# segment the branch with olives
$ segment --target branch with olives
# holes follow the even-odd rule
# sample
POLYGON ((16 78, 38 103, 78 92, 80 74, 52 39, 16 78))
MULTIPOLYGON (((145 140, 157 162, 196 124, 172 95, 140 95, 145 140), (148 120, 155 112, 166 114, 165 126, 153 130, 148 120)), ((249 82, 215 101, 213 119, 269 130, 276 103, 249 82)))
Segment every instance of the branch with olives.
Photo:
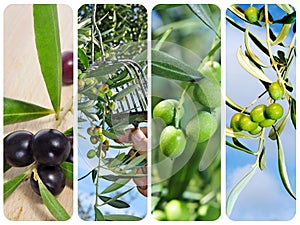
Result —
POLYGON ((242 179, 236 185, 231 191, 227 200, 227 215, 231 214, 235 203, 240 193, 244 189, 255 173, 258 167, 261 170, 266 169, 266 152, 268 147, 266 144, 266 139, 275 140, 277 144, 278 154, 278 168, 282 184, 291 197, 295 199, 295 196, 291 187, 288 174, 287 174, 281 135, 285 129, 289 117, 296 130, 296 100, 292 97, 294 88, 291 83, 290 68, 294 64, 295 54, 295 10, 289 5, 278 5, 276 6, 286 14, 282 17, 274 20, 272 14, 269 10, 269 5, 264 5, 259 9, 251 5, 244 10, 237 5, 232 5, 228 10, 239 19, 235 20, 227 15, 226 20, 236 28, 244 33, 244 39, 245 51, 244 53, 241 46, 237 51, 237 59, 242 68, 259 81, 264 86, 265 90, 244 108, 227 96, 226 101, 227 106, 237 112, 231 118, 230 125, 226 130, 226 135, 232 139, 232 142, 227 139, 226 143, 228 147, 247 153, 256 157, 255 163, 249 173, 242 179), (243 139, 258 141, 258 150, 254 151, 246 146, 240 141, 243 139), (262 60, 263 56, 259 56, 255 53, 250 44, 251 40, 266 57, 269 61, 270 65, 265 64, 262 60), (256 34, 250 31, 251 26, 257 27, 264 31, 265 35, 265 41, 259 39, 256 34), (275 36, 274 25, 282 24, 280 31, 275 36), (288 35, 292 36, 290 45, 284 44, 288 35), (274 81, 267 75, 268 71, 272 71, 275 75, 274 81), (243 27, 237 20, 242 20, 248 23, 247 27, 243 27), (284 103, 288 105, 287 110, 283 107, 284 103), (271 130, 266 138, 267 129, 271 130), (277 56, 272 52, 277 49, 277 56), (260 103, 265 99, 267 103, 260 103))
POLYGON ((4 139, 4 170, 6 171, 14 167, 24 167, 26 171, 4 183, 4 201, 24 182, 29 178, 32 189, 40 196, 45 205, 56 220, 66 220, 70 218, 67 212, 54 196, 61 194, 66 184, 66 178, 73 181, 73 129, 72 127, 63 133, 58 129, 68 113, 72 112, 73 100, 71 96, 69 101, 65 106, 61 108, 61 91, 62 85, 69 85, 73 83, 73 53, 70 51, 61 53, 57 9, 57 5, 33 5, 34 36, 42 78, 46 86, 48 95, 51 101, 53 109, 48 109, 35 104, 16 99, 8 98, 4 98, 4 125, 19 123, 35 120, 48 115, 55 114, 54 122, 50 129, 42 129, 34 134, 29 131, 25 128, 21 130, 16 130, 6 135, 4 139))

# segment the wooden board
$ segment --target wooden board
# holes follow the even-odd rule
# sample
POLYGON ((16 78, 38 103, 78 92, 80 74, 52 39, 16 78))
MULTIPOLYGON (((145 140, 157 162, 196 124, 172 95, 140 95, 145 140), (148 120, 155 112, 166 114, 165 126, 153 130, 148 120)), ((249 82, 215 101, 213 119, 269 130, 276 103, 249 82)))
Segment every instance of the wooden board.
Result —
MULTIPOLYGON (((32 5, 10 5, 5 9, 4 16, 4 75, 3 73, 4 80, 3 84, 4 96, 30 102, 51 109, 51 105, 42 76, 39 65, 35 46, 34 37, 32 9, 32 5)), ((42 203, 41 198, 32 191, 28 180, 20 185, 14 193, 5 200, 4 205, 4 214, 10 220, 54 220, 53 216, 49 213, 46 207, 42 203)), ((62 51, 73 50, 73 13, 71 8, 65 5, 59 5, 58 10, 60 27, 61 45, 62 51)), ((55 123, 54 115, 51 115, 38 120, 5 126, 3 130, 4 136, 9 133, 15 130, 25 129, 34 133, 44 128, 52 128, 55 123)), ((73 212, 73 184, 69 182, 65 189, 57 198, 71 216, 73 212)), ((68 102, 72 101, 73 91, 73 85, 69 86, 64 86, 62 90, 62 107, 68 102)), ((62 122, 58 129, 63 131, 73 126, 73 114, 69 112, 62 122)), ((4 173, 4 182, 23 172, 26 168, 13 168, 4 173)))

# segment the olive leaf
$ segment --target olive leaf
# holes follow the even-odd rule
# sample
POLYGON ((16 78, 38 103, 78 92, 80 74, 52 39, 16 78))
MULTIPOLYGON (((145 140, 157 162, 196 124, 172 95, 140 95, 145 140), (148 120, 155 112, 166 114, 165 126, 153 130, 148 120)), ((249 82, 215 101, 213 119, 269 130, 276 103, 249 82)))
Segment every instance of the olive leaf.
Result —
POLYGON ((230 98, 231 97, 226 96, 226 105, 238 112, 242 112, 242 110, 244 114, 248 114, 249 116, 250 112, 246 111, 244 111, 244 108, 239 105, 230 98))
POLYGON ((108 221, 140 221, 142 218, 135 216, 124 214, 110 214, 108 215, 104 215, 104 219, 108 221))
POLYGON ((54 111, 50 109, 44 108, 40 106, 26 102, 14 99, 8 98, 4 98, 3 106, 4 110, 4 116, 3 114, 4 121, 4 125, 6 125, 21 122, 28 121, 43 117, 54 113, 54 111))
POLYGON ((271 81, 269 77, 266 76, 266 75, 261 69, 254 65, 247 56, 243 53, 242 49, 241 45, 237 52, 237 57, 238 61, 243 68, 250 74, 256 78, 266 82, 268 83, 272 83, 272 79, 271 81))
POLYGON ((9 197, 11 193, 13 193, 16 189, 25 179, 28 175, 28 173, 24 172, 26 173, 23 173, 19 175, 4 183, 4 189, 3 196, 4 200, 8 197, 9 197))
POLYGON ((121 209, 122 208, 129 208, 130 206, 129 204, 121 200, 116 200, 118 199, 111 200, 114 199, 106 196, 99 195, 98 197, 105 203, 101 204, 103 205, 107 204, 115 208, 121 209))
POLYGON ((249 154, 255 155, 255 153, 250 150, 247 149, 234 144, 228 141, 226 141, 226 145, 230 147, 235 148, 235 149, 243 151, 249 154))
POLYGON ((282 18, 278 20, 273 21, 273 23, 288 24, 294 23, 296 20, 296 13, 295 11, 291 13, 287 15, 286 15, 282 18))
POLYGON ((290 102, 291 106, 291 119, 293 124, 296 130, 296 101, 293 97, 290 102))
POLYGON ((86 68, 90 67, 89 66, 89 60, 86 54, 83 49, 79 48, 78 49, 78 57, 80 61, 84 66, 86 68))
POLYGON ((243 132, 234 132, 232 128, 230 128, 226 127, 226 136, 228 136, 234 138, 241 138, 252 139, 254 140, 258 138, 256 137, 254 137, 243 132))
POLYGON ((155 75, 163 77, 169 79, 173 79, 175 80, 191 82, 192 81, 199 80, 204 77, 200 72, 192 68, 188 65, 172 56, 166 53, 160 51, 154 50, 152 50, 151 54, 152 60, 151 64, 152 70, 152 74, 155 75))
POLYGON ((140 163, 142 163, 145 159, 147 155, 145 154, 143 154, 139 156, 130 161, 124 168, 124 170, 132 169, 133 168, 138 167, 140 163))
POLYGON ((295 195, 292 190, 289 180, 288 174, 287 173, 285 159, 284 152, 280 137, 278 133, 276 131, 276 137, 278 152, 278 164, 280 177, 285 188, 288 193, 295 199, 296 199, 295 195))
POLYGON ((98 77, 108 76, 108 75, 116 73, 121 67, 122 69, 123 63, 114 62, 109 64, 107 63, 101 62, 97 63, 97 62, 91 67, 95 66, 94 67, 88 74, 87 72, 87 76, 91 77, 100 78, 98 77))
POLYGON ((59 28, 57 10, 57 6, 54 4, 37 4, 33 6, 34 28, 36 47, 37 51, 40 65, 42 73, 52 105, 58 119, 60 109, 61 97, 62 75, 62 65, 61 52, 59 32, 59 28))
POLYGON ((220 34, 218 29, 218 25, 213 19, 211 11, 208 4, 189 4, 188 6, 203 23, 208 27, 216 34, 218 38, 220 38, 220 34))
POLYGON ((59 221, 64 221, 70 219, 70 216, 63 207, 58 201, 51 193, 43 183, 40 179, 38 179, 38 183, 39 189, 43 202, 46 206, 55 219, 59 221))
POLYGON ((273 46, 277 45, 278 44, 283 42, 288 35, 291 27, 291 24, 284 24, 281 29, 278 35, 277 36, 276 40, 275 40, 270 44, 273 46))
POLYGON ((139 85, 138 84, 134 84, 132 85, 127 87, 117 93, 113 96, 112 97, 111 99, 114 100, 118 101, 122 100, 125 96, 131 93, 139 88, 139 85))
POLYGON ((256 167, 255 165, 247 175, 241 180, 236 185, 231 191, 227 199, 226 204, 226 213, 229 217, 231 215, 233 208, 237 199, 240 194, 244 189, 255 173, 257 168, 257 164, 256 167))
POLYGON ((249 39, 249 26, 247 26, 245 31, 244 34, 244 39, 246 50, 248 54, 254 62, 261 66, 267 68, 272 66, 265 65, 259 58, 252 50, 250 46, 249 39))
POLYGON ((118 179, 116 182, 110 185, 101 192, 101 194, 104 194, 109 193, 115 191, 119 189, 128 183, 131 179, 118 179))
POLYGON ((292 13, 293 11, 293 9, 291 5, 285 4, 275 4, 284 11, 288 13, 292 13))
POLYGON ((69 162, 65 162, 67 161, 63 162, 60 166, 62 169, 67 179, 68 179, 72 181, 73 181, 73 163, 69 162))
POLYGON ((97 207, 98 206, 94 206, 95 217, 95 221, 105 221, 104 215, 102 213, 97 207))

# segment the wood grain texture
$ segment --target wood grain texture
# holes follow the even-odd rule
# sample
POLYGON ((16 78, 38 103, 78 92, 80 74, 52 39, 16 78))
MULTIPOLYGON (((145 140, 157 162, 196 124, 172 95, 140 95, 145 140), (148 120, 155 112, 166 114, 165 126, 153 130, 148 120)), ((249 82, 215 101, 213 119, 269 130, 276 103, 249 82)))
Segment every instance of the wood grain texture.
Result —
MULTIPOLYGON (((3 81, 4 96, 33 103, 48 108, 52 107, 41 73, 35 46, 33 24, 32 5, 10 5, 5 9, 4 16, 4 70, 3 81)), ((5 200, 4 205, 4 213, 8 220, 37 220, 41 221, 50 220, 54 220, 53 216, 49 213, 46 207, 42 203, 41 198, 32 191, 30 185, 29 180, 25 180, 17 189, 14 193, 5 200)), ((73 50, 73 13, 71 8, 65 5, 58 5, 58 9, 60 28, 61 47, 62 51, 73 50)), ((46 128, 52 128, 56 122, 53 114, 40 119, 32 121, 10 125, 3 127, 4 136, 9 133, 15 130, 25 129, 35 133, 39 130, 46 128)), ((68 183, 65 189, 57 198, 71 216, 73 212, 73 183, 68 183)), ((73 85, 62 87, 62 102, 61 106, 64 106, 67 102, 72 101, 73 91, 73 85)), ((69 112, 57 129, 63 131, 73 126, 73 114, 69 112)), ((4 182, 26 170, 26 168, 13 168, 4 173, 4 182)))

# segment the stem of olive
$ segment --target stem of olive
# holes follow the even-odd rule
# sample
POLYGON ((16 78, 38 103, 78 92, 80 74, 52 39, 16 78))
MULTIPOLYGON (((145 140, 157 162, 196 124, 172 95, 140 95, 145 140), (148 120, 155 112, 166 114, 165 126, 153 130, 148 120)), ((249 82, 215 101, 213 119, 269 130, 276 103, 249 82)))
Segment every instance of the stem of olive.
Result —
POLYGON ((266 90, 255 99, 246 106, 242 112, 245 111, 259 100, 263 95, 267 93, 267 90, 266 90))
POLYGON ((53 127, 53 129, 57 129, 60 125, 62 121, 65 117, 68 112, 71 111, 72 113, 73 109, 73 96, 66 104, 62 109, 61 113, 59 115, 59 119, 57 120, 56 121, 53 127))
POLYGON ((180 113, 179 113, 181 109, 183 106, 183 105, 185 98, 185 94, 188 90, 191 87, 192 83, 189 83, 189 84, 184 90, 181 95, 178 105, 175 110, 175 127, 177 128, 179 127, 180 117, 180 113))

